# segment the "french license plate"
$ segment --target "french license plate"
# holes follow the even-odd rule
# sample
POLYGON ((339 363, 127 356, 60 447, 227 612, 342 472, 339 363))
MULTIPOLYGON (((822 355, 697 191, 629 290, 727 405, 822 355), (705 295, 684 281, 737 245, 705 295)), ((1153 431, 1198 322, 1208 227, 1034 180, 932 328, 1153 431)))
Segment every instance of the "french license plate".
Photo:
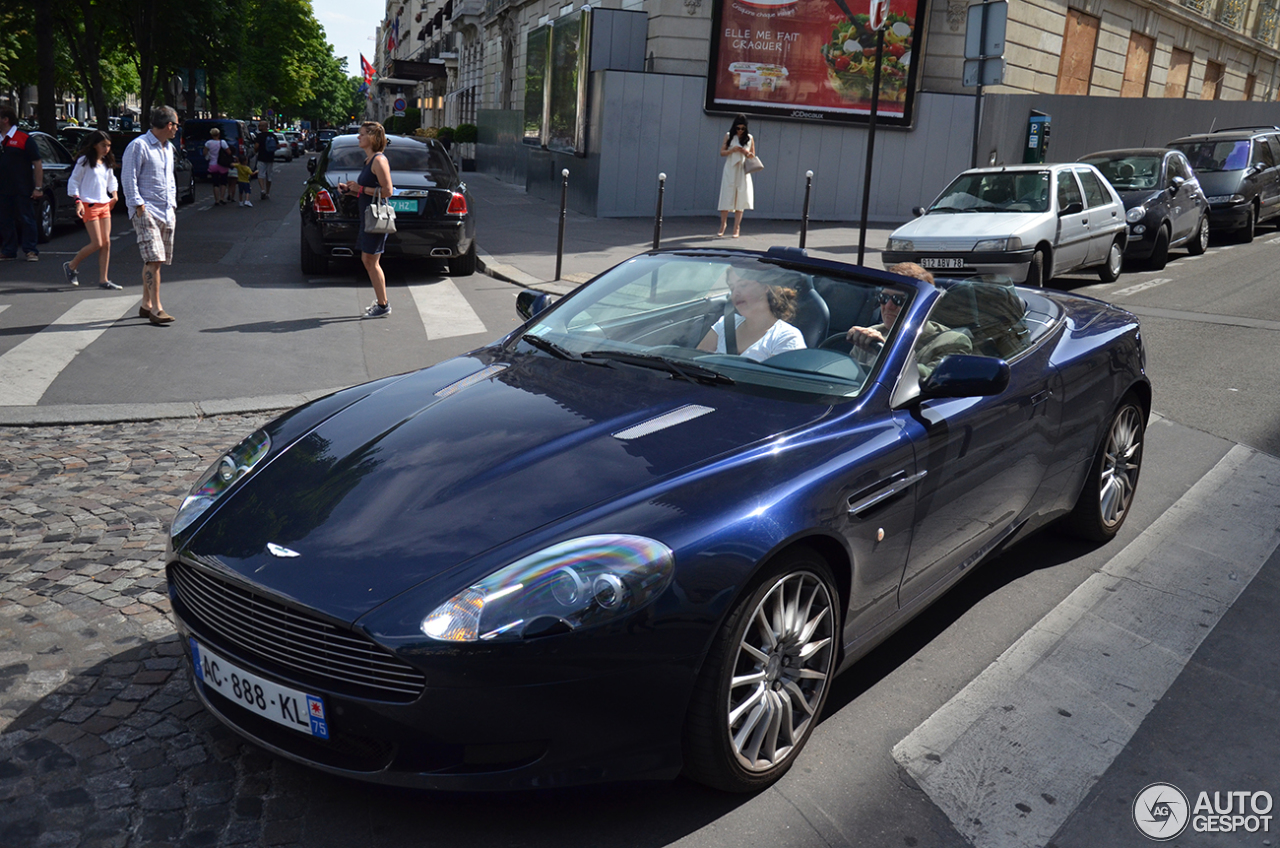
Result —
POLYGON ((923 267, 927 268, 958 269, 964 267, 964 260, 960 258, 938 258, 922 257, 919 264, 923 267))
POLYGON ((416 213, 418 210, 418 198, 400 198, 394 197, 387 200, 391 209, 397 212, 407 212, 416 213))
POLYGON ((196 675, 204 684, 240 706, 275 722, 305 734, 325 739, 329 738, 325 706, 321 697, 286 687, 244 670, 202 645, 192 638, 190 642, 196 675))

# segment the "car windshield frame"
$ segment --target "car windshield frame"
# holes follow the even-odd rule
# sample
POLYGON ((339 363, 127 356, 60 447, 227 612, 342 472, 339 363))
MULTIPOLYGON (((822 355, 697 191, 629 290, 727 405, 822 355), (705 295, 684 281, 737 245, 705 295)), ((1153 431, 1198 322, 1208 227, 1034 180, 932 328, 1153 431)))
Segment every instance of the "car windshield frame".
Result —
MULTIPOLYGON (((655 372, 734 390, 783 396, 802 401, 830 403, 860 398, 874 384, 903 321, 889 329, 887 344, 865 357, 854 357, 847 343, 826 349, 785 350, 760 360, 697 349, 700 342, 713 338, 709 332, 731 307, 729 279, 756 281, 778 286, 841 293, 845 299, 874 310, 875 296, 886 286, 883 281, 790 263, 755 254, 662 252, 642 254, 611 269, 538 315, 508 341, 513 346, 528 334, 537 338, 528 347, 565 360, 591 365, 607 361, 618 367, 650 365, 655 372), (692 379, 680 368, 697 369, 692 379)), ((912 288, 889 286, 902 297, 904 315, 918 292, 912 288)), ((842 339, 848 328, 830 325, 825 340, 842 339)))
POLYGON ((1169 147, 1182 153, 1186 157, 1195 173, 1207 173, 1240 171, 1249 168, 1252 143, 1252 139, 1207 139, 1173 142, 1169 147))
POLYGON ((1159 153, 1128 153, 1102 157, 1089 157, 1081 160, 1097 169, 1108 182, 1118 191, 1153 190, 1162 187, 1164 164, 1167 154, 1159 153))
POLYGON ((935 200, 926 213, 1042 213, 1050 211, 1052 173, 1049 169, 1037 170, 976 171, 961 173, 935 200))

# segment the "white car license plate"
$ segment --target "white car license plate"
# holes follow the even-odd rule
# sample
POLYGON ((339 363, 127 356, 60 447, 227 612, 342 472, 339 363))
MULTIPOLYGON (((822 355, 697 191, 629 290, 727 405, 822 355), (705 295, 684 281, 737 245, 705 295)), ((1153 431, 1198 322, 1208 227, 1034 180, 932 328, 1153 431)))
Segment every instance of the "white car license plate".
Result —
POLYGON ((321 697, 283 686, 244 670, 202 645, 192 638, 190 642, 196 675, 203 683, 239 705, 270 720, 308 735, 328 739, 329 735, 324 702, 321 697))
POLYGON ((919 264, 923 267, 927 268, 958 269, 964 267, 964 260, 960 258, 938 258, 922 257, 919 264))
POLYGON ((387 200, 389 207, 397 212, 405 212, 416 213, 418 210, 418 198, 402 198, 394 197, 387 200))

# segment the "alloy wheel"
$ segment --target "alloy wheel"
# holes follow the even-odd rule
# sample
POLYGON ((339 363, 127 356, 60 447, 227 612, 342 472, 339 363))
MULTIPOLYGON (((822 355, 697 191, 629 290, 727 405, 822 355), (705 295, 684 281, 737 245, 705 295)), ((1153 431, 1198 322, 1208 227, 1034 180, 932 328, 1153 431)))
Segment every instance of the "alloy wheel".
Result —
POLYGON ((824 582, 808 570, 781 575, 752 613, 737 650, 728 692, 728 730, 731 748, 740 766, 749 772, 764 772, 786 761, 810 731, 834 668, 834 614, 832 598, 824 582))
POLYGON ((1102 522, 1109 527, 1117 526, 1124 518, 1131 503, 1136 486, 1141 460, 1143 425, 1140 411, 1135 405, 1129 404, 1123 408, 1112 422, 1102 464, 1099 489, 1099 503, 1102 522))

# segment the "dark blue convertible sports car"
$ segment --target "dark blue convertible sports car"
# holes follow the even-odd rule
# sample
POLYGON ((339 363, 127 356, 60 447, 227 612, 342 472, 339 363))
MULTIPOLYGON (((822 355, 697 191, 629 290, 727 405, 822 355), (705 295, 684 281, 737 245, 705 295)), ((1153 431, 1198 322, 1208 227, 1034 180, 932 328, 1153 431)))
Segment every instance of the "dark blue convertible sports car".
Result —
POLYGON ((379 782, 443 789, 507 789, 686 775, 725 790, 751 791, 771 784, 795 762, 821 715, 832 679, 993 553, 1055 519, 1093 541, 1111 538, 1125 519, 1137 484, 1151 396, 1137 318, 1096 299, 975 280, 929 282, 773 249, 656 251, 627 260, 551 306, 544 295, 522 294, 523 327, 487 347, 420 371, 347 389, 287 413, 232 448, 195 485, 173 521, 167 571, 173 610, 204 706, 237 732, 283 756, 338 774, 379 782))

